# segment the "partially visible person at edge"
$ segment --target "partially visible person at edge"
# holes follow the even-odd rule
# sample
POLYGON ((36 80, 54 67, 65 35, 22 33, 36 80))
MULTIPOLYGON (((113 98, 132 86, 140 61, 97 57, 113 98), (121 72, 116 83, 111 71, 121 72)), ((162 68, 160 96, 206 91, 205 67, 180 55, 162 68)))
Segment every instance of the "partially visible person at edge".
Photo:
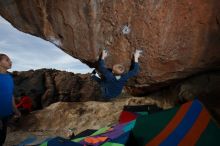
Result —
POLYGON ((10 69, 12 65, 12 63, 10 59, 7 55, 3 54, 0 54, 0 146, 4 146, 3 145, 5 142, 7 131, 7 124, 9 117, 15 114, 15 117, 20 117, 21 115, 21 114, 16 107, 14 98, 13 94, 14 86, 13 79, 9 72, 8 73, 8 69, 10 69))
POLYGON ((101 78, 96 76, 96 72, 95 69, 92 73, 92 79, 93 79, 99 83, 100 87, 100 98, 101 98, 108 101, 109 100, 113 99, 120 95, 125 85, 130 78, 135 76, 137 75, 139 71, 139 67, 138 60, 140 56, 142 51, 140 50, 136 50, 134 54, 134 59, 132 63, 132 69, 126 73, 125 72, 125 67, 121 64, 117 64, 113 65, 112 70, 107 69, 104 61, 107 56, 108 56, 108 52, 105 48, 102 53, 101 59, 99 59, 98 64, 98 69, 100 73, 103 77, 101 78))
POLYGON ((24 92, 23 91, 18 99, 18 104, 17 102, 16 107, 21 113, 22 114, 26 115, 27 114, 31 112, 32 110, 32 99, 24 92))

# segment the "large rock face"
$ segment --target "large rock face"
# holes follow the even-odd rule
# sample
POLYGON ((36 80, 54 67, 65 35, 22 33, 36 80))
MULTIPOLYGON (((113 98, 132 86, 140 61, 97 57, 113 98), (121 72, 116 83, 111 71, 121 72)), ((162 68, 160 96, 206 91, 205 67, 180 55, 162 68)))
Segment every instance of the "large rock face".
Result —
POLYGON ((146 87, 163 83, 168 83, 173 80, 183 78, 201 71, 218 68, 220 63, 220 0, 153 0, 76 0, 67 0, 63 1, 57 0, 0 0, 0 14, 21 31, 40 37, 53 43, 69 54, 87 64, 94 67, 103 47, 108 47, 110 50, 110 57, 106 60, 109 68, 115 63, 123 63, 128 69, 131 61, 132 55, 135 49, 140 48, 144 49, 143 57, 140 59, 141 71, 132 86, 139 87, 146 87))

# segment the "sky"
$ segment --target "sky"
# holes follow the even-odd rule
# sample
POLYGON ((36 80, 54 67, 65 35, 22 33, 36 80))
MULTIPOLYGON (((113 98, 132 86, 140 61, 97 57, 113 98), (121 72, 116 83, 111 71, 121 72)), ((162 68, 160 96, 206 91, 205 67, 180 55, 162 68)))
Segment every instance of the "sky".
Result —
POLYGON ((54 69, 67 71, 77 73, 86 73, 91 72, 92 69, 78 60, 67 54, 53 44, 40 38, 24 33, 20 31, 15 28, 8 22, 3 18, 0 15, 0 53, 4 53, 8 55, 12 61, 13 64, 11 69, 8 71, 25 71, 33 69, 50 68, 54 69))

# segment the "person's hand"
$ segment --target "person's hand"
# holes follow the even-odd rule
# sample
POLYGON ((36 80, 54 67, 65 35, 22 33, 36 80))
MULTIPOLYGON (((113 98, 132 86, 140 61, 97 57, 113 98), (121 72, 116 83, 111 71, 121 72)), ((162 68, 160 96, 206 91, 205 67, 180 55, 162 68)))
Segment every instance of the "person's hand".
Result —
POLYGON ((105 48, 102 52, 102 58, 103 60, 108 56, 108 52, 105 48))
POLYGON ((17 109, 15 109, 15 113, 14 117, 16 118, 20 118, 21 116, 21 112, 17 109))
POLYGON ((136 62, 138 62, 138 60, 141 55, 141 54, 143 51, 139 49, 137 49, 134 54, 135 63, 136 62))

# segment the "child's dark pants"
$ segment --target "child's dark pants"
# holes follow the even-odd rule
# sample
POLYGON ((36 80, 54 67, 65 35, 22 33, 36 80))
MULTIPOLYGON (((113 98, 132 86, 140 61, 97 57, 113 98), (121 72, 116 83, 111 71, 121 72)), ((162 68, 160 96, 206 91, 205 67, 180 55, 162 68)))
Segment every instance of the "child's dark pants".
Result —
POLYGON ((3 146, 4 143, 6 138, 7 130, 7 126, 8 118, 1 118, 0 121, 0 146, 3 146))

